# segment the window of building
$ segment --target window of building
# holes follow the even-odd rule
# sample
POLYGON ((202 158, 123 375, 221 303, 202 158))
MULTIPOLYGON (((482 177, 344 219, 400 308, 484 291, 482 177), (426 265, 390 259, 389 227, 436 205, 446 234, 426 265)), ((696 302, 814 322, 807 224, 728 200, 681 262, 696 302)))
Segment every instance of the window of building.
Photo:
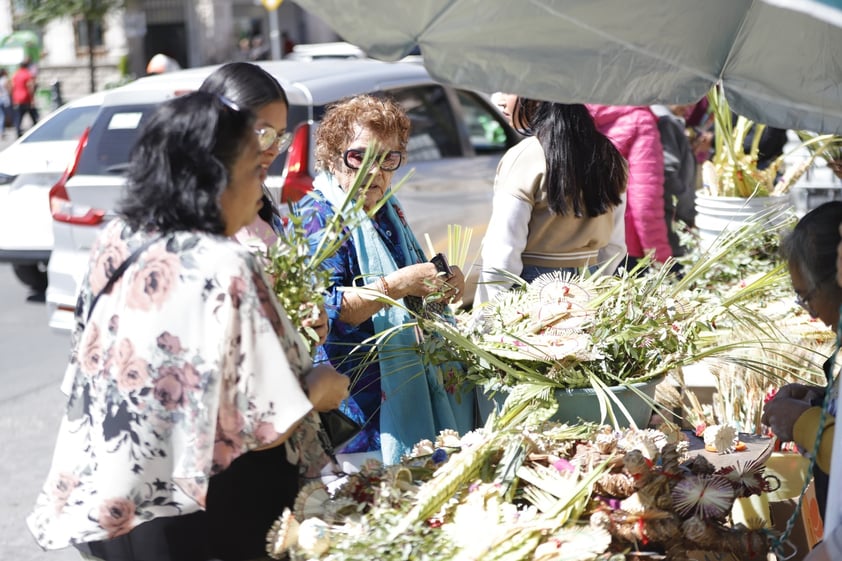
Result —
MULTIPOLYGON (((81 16, 74 19, 74 34, 77 51, 87 51, 89 46, 88 33, 88 24, 81 16)), ((93 21, 91 26, 92 32, 93 45, 95 49, 100 48, 104 46, 104 32, 103 23, 98 21, 93 21)))

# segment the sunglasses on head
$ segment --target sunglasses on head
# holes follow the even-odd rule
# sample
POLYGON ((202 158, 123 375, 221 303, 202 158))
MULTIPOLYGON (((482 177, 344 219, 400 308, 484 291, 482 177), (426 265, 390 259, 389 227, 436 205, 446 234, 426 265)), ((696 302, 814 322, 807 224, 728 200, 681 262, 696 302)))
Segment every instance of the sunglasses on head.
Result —
POLYGON ((268 125, 265 125, 255 130, 258 140, 260 151, 265 151, 274 146, 276 151, 281 152, 287 149, 291 142, 292 136, 292 132, 286 132, 280 135, 277 130, 268 125))
MULTIPOLYGON (((371 160, 371 166, 377 165, 380 170, 389 172, 397 170, 402 164, 403 153, 399 150, 394 150, 375 155, 371 160)), ((353 170, 358 170, 362 167, 365 154, 365 149, 349 149, 343 153, 343 160, 346 166, 353 170)))

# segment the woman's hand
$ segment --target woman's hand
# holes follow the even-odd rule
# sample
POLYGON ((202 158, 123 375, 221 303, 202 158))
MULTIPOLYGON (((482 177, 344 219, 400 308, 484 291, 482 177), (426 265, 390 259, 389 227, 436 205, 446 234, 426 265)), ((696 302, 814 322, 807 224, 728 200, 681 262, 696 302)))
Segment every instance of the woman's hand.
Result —
POLYGON ((328 332, 328 320, 325 308, 323 304, 319 304, 310 316, 302 320, 302 324, 304 327, 308 327, 314 330, 318 337, 317 345, 322 345, 326 340, 328 332))
POLYGON ((800 384, 787 384, 779 389, 774 398, 765 404, 761 422, 769 427, 780 441, 793 441, 793 426, 798 418, 808 409, 813 406, 813 400, 822 397, 824 393, 822 388, 800 384))
POLYGON ((460 268, 456 266, 451 266, 453 274, 449 278, 438 272, 434 264, 427 262, 404 267, 386 277, 390 290, 390 296, 397 299, 409 295, 424 298, 437 293, 441 293, 443 298, 450 301, 457 300, 463 292, 465 283, 464 276, 460 268))
POLYGON ((321 412, 337 409, 343 400, 349 396, 349 378, 335 370, 331 365, 323 364, 314 367, 306 376, 308 396, 315 410, 321 412))

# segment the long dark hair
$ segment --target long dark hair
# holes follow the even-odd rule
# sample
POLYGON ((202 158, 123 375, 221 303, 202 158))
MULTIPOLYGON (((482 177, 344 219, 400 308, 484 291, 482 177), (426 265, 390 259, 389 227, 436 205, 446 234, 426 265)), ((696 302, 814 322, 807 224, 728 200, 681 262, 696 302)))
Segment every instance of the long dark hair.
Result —
POLYGON ((550 211, 556 214, 567 215, 571 210, 575 217, 587 216, 594 217, 604 214, 620 203, 627 181, 627 162, 607 137, 598 131, 590 114, 583 104, 566 104, 527 99, 518 97, 513 112, 513 122, 524 128, 524 133, 538 138, 544 152, 546 163, 545 183, 550 211))
POLYGON ((838 228, 842 222, 842 201, 832 201, 820 205, 803 216, 792 231, 782 239, 779 251, 790 266, 795 266, 812 286, 816 287, 834 278, 836 274, 837 247, 842 239, 838 228))
POLYGON ((225 96, 241 107, 257 113, 264 105, 281 100, 287 107, 289 103, 285 92, 278 80, 259 66, 248 62, 232 62, 220 66, 203 81, 198 90, 225 96))
POLYGON ((233 108, 229 102, 217 95, 197 91, 162 103, 144 125, 130 156, 126 191, 117 209, 132 229, 154 229, 166 232, 181 230, 195 230, 219 234, 224 233, 225 227, 219 203, 220 194, 228 187, 232 166, 248 141, 248 135, 253 135, 253 114, 247 110, 233 108))
MULTIPOLYGON (((247 62, 233 62, 222 65, 204 80, 199 90, 224 96, 233 101, 239 106, 256 113, 264 106, 270 103, 281 101, 289 108, 288 99, 284 90, 278 80, 258 65, 247 62)), ((265 192, 264 187, 263 205, 258 214, 263 220, 271 225, 274 205, 271 199, 265 192)))

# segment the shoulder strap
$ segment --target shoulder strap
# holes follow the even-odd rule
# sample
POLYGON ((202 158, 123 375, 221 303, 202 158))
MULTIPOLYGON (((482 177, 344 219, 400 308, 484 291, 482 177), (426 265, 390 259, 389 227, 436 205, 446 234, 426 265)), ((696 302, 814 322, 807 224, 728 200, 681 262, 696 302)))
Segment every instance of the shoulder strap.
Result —
POLYGON ((107 283, 100 292, 96 294, 91 302, 86 319, 88 322, 98 300, 102 295, 110 292, 114 284, 123 274, 130 265, 135 262, 141 253, 154 243, 160 240, 163 236, 158 235, 149 239, 136 249, 113 273, 108 279, 107 283))

